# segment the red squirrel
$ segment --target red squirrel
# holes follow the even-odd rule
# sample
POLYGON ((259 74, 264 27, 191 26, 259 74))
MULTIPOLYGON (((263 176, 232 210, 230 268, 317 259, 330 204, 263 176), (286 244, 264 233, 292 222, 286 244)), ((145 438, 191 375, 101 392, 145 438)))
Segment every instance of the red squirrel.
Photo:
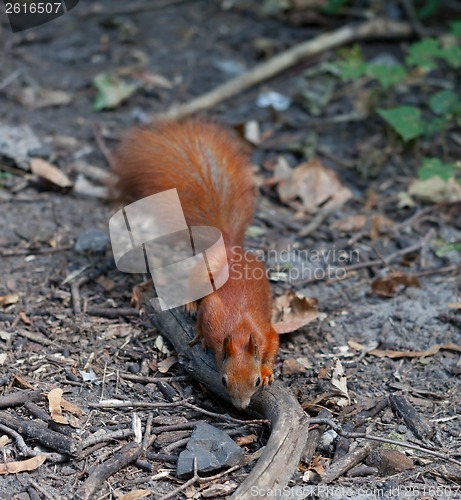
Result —
POLYGON ((271 324, 272 300, 270 287, 263 263, 242 248, 245 231, 253 216, 255 201, 255 190, 247 151, 243 142, 223 126, 205 119, 191 118, 177 121, 161 121, 147 128, 135 128, 123 139, 115 156, 113 191, 117 200, 126 204, 163 191, 176 188, 188 226, 214 226, 222 232, 229 266, 229 278, 223 286, 199 301, 197 316, 197 337, 205 347, 213 351, 223 384, 236 408, 244 409, 249 405, 251 397, 259 388, 268 386, 273 380, 273 368, 279 345, 279 337, 271 324))

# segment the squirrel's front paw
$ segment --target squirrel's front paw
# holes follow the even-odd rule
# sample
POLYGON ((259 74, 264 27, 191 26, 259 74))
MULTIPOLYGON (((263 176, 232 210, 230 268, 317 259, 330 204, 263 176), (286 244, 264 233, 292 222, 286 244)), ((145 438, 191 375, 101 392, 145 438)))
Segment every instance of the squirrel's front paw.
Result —
POLYGON ((265 388, 269 387, 269 385, 273 383, 274 379, 273 371, 271 368, 267 367, 262 367, 261 371, 262 385, 262 386, 265 390, 265 388))

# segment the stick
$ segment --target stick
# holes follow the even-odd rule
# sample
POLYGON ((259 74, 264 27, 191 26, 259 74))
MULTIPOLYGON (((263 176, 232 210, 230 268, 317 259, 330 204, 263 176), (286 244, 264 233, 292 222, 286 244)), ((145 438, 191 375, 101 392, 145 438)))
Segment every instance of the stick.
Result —
POLYGON ((268 79, 295 65, 308 57, 333 48, 363 39, 384 37, 388 38, 407 37, 413 33, 410 24, 378 18, 359 25, 349 25, 332 32, 322 34, 310 40, 301 43, 275 56, 269 60, 256 66, 251 70, 186 103, 173 106, 163 114, 153 117, 157 118, 180 118, 208 109, 225 100, 242 92, 247 89, 268 79))
POLYGON ((80 14, 80 18, 86 18, 92 16, 112 16, 132 14, 140 13, 154 10, 158 10, 183 3, 189 0, 157 0, 154 2, 150 1, 133 2, 123 7, 108 9, 110 10, 102 10, 90 9, 80 14))
POLYGON ((80 488, 74 498, 81 500, 89 500, 103 484, 107 478, 119 471, 131 463, 135 462, 141 455, 143 450, 140 444, 131 442, 126 445, 103 463, 94 468, 80 488))

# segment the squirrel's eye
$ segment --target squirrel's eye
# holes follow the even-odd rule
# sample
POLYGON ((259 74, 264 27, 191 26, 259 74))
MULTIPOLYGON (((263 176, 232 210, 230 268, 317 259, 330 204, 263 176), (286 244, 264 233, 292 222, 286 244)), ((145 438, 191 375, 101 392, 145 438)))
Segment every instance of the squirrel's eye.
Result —
POLYGON ((227 387, 227 378, 228 377, 224 376, 222 378, 222 383, 224 387, 227 387))
POLYGON ((255 382, 255 386, 258 387, 260 385, 261 381, 260 377, 257 377, 256 381, 255 382))

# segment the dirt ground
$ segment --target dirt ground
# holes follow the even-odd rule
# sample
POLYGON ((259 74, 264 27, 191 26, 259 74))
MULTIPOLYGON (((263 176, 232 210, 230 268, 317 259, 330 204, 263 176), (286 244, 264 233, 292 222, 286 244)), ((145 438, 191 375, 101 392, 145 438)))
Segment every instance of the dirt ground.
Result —
MULTIPOLYGON (((269 89, 295 97, 305 70, 333 58, 329 51, 213 108, 210 115, 235 128, 255 119, 268 138, 252 155, 260 179, 269 179, 280 155, 293 167, 304 161, 311 147, 326 167, 333 169, 354 196, 304 236, 299 235, 314 217, 281 203, 272 184, 262 182, 257 213, 248 234, 248 247, 287 253, 288 263, 269 258, 274 297, 293 290, 317 299, 322 318, 282 338, 276 377, 283 381, 313 418, 326 407, 345 428, 413 444, 443 454, 439 457, 402 447, 399 454, 411 457, 414 465, 385 471, 369 461, 369 470, 341 476, 330 484, 331 491, 312 490, 308 498, 372 498, 371 488, 389 498, 449 498, 461 498, 461 385, 461 254, 455 250, 439 253, 441 242, 461 242, 461 204, 399 206, 398 198, 414 176, 420 151, 415 144, 395 150, 371 175, 363 175, 376 154, 394 140, 376 115, 352 118, 348 84, 339 84, 337 97, 319 118, 311 115, 295 100, 287 110, 278 112, 256 106, 257 95, 269 89), (373 292, 371 283, 394 272, 417 276, 420 286, 400 286, 393 297, 384 298, 373 292), (347 374, 348 399, 332 393, 327 374, 337 358, 347 374), (340 230, 334 223, 361 214, 369 221, 362 229, 340 230), (420 420, 398 413, 395 395, 414 407, 420 420), (351 270, 340 280, 326 268, 376 261, 351 270), (322 279, 291 277, 302 266, 323 271, 322 279), (390 219, 389 226, 370 235, 370 223, 379 215, 390 219), (300 258, 300 250, 324 252, 319 260, 300 258), (343 264, 330 251, 344 251, 352 258, 343 264), (403 353, 394 357, 372 353, 375 349, 403 353), (426 355, 407 354, 441 345, 426 355), (351 113, 351 120, 336 119, 351 113), (421 432, 420 421, 430 430, 421 432), (332 487, 350 488, 341 493, 332 487), (315 133, 315 145, 308 144, 315 133)), ((132 490, 145 489, 152 499, 163 497, 182 483, 175 476, 174 459, 182 448, 174 444, 190 435, 193 422, 204 420, 230 432, 233 438, 255 434, 255 440, 244 446, 249 456, 266 444, 270 427, 259 424, 240 425, 202 413, 202 409, 243 419, 248 417, 216 399, 188 376, 177 362, 166 372, 161 361, 174 355, 145 316, 139 318, 130 309, 131 290, 141 279, 117 271, 107 241, 99 251, 77 251, 75 244, 89 228, 107 234, 111 207, 90 189, 58 189, 4 159, 0 164, 0 295, 4 304, 0 311, 0 414, 40 423, 88 445, 79 455, 48 448, 55 455, 33 471, 0 475, 0 498, 30 499, 45 498, 77 498, 88 473, 132 439, 133 411, 145 425, 149 412, 154 418, 152 433, 157 435, 149 456, 112 474, 92 498, 118 498, 132 490), (50 423, 46 399, 39 395, 12 405, 5 403, 7 395, 38 391, 45 394, 55 387, 64 390, 63 397, 85 413, 67 411, 68 424, 50 423), (165 408, 97 408, 102 398, 151 403, 170 402, 165 408), (116 432, 110 441, 88 441, 104 431, 116 432), (192 396, 195 408, 178 404, 192 396)), ((124 129, 179 101, 184 103, 271 56, 312 36, 344 24, 346 19, 329 20, 330 25, 298 26, 263 14, 259 9, 222 8, 223 2, 190 1, 127 16, 81 15, 91 7, 85 0, 68 15, 34 29, 12 35, 4 17, 0 24, 0 125, 9 128, 27 124, 43 145, 34 153, 60 168, 74 183, 82 174, 91 186, 102 186, 100 172, 109 168, 97 136, 112 150, 124 129), (91 82, 97 73, 115 71, 140 85, 127 102, 111 110, 93 112, 96 91, 91 82), (36 109, 27 100, 27 89, 64 90, 71 102, 36 109), (1 86, 12 75, 12 83, 1 86)), ((329 462, 364 444, 364 440, 337 438, 322 426, 312 463, 301 463, 289 486, 317 486, 329 462)), ((197 483, 173 498, 204 494, 228 495, 246 478, 252 463, 215 481, 220 487, 213 493, 209 484, 197 483)), ((404 40, 367 42, 363 50, 372 55, 387 53, 400 57, 404 40)), ((426 146, 459 160, 461 145, 450 140, 426 146)), ((5 462, 24 459, 14 441, 1 445, 5 462)), ((45 449, 32 437, 24 438, 30 448, 45 449)), ((125 2, 98 2, 109 10, 125 2)))

